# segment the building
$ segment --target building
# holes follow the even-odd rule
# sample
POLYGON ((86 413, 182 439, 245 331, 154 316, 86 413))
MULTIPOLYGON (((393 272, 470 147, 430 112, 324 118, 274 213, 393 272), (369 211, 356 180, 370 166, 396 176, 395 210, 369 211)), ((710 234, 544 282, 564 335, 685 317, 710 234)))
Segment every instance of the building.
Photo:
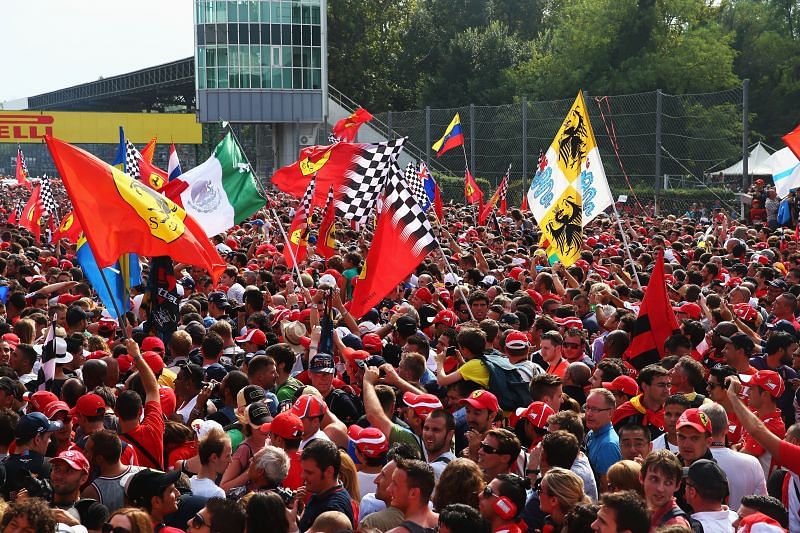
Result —
POLYGON ((327 73, 326 0, 194 0, 196 111, 199 122, 229 121, 234 123, 271 124, 276 167, 295 161, 300 146, 314 143, 320 124, 325 123, 328 116, 327 73))

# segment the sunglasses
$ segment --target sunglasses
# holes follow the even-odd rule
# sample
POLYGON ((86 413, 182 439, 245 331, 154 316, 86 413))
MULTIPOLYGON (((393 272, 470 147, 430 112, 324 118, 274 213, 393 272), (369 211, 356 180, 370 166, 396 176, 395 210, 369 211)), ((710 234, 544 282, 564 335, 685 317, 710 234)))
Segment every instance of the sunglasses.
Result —
POLYGON ((574 349, 580 348, 582 346, 578 343, 564 342, 563 345, 565 348, 574 349))
POLYGON ((101 529, 102 533, 132 533, 129 529, 123 527, 117 526, 113 526, 109 523, 104 523, 101 529))
POLYGON ((194 529, 199 529, 203 527, 207 524, 202 516, 198 513, 197 513, 192 517, 191 522, 191 527, 194 529))
POLYGON ((496 496, 495 495, 492 489, 488 484, 481 492, 482 496, 485 498, 490 498, 494 496, 496 496))
POLYGON ((480 449, 484 451, 485 453, 495 455, 493 454, 498 454, 499 452, 498 448, 493 447, 485 443, 481 443, 480 445, 480 449))

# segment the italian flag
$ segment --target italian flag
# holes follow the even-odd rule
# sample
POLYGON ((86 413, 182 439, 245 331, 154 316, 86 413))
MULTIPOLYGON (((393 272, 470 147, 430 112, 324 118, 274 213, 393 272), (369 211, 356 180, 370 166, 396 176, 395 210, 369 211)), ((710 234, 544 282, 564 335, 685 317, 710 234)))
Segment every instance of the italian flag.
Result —
POLYGON ((252 215, 265 205, 265 200, 258 191, 254 174, 234 139, 229 132, 218 145, 209 159, 200 165, 170 181, 165 191, 167 196, 183 206, 185 210, 200 226, 208 237, 224 232, 252 215))

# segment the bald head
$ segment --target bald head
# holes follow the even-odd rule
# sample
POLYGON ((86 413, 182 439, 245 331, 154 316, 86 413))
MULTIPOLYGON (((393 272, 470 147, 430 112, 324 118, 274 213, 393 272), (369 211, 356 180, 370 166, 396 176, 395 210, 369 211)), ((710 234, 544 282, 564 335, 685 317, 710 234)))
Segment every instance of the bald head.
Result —
POLYGON ((566 371, 564 380, 565 384, 568 384, 580 387, 585 386, 588 382, 592 372, 589 366, 581 362, 570 363, 566 371))
POLYGON ((116 359, 112 356, 108 356, 101 359, 101 361, 105 362, 107 367, 106 376, 104 382, 105 386, 114 388, 118 384, 120 375, 119 365, 116 359))
POLYGON ((92 390, 97 387, 105 385, 106 378, 108 373, 108 365, 103 359, 91 359, 84 362, 82 373, 83 380, 88 390, 92 390))

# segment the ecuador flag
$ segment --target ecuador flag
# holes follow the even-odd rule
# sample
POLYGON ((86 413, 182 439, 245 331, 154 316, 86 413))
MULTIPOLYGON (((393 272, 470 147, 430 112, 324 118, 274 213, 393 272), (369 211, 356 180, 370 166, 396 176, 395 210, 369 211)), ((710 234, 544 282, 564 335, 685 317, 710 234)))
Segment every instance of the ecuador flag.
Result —
POLYGON ((61 140, 48 136, 46 142, 61 176, 79 222, 91 246, 97 263, 100 268, 112 265, 127 251, 147 256, 171 256, 174 260, 206 269, 215 278, 225 269, 225 264, 198 224, 180 207, 164 196, 92 155, 61 140))

